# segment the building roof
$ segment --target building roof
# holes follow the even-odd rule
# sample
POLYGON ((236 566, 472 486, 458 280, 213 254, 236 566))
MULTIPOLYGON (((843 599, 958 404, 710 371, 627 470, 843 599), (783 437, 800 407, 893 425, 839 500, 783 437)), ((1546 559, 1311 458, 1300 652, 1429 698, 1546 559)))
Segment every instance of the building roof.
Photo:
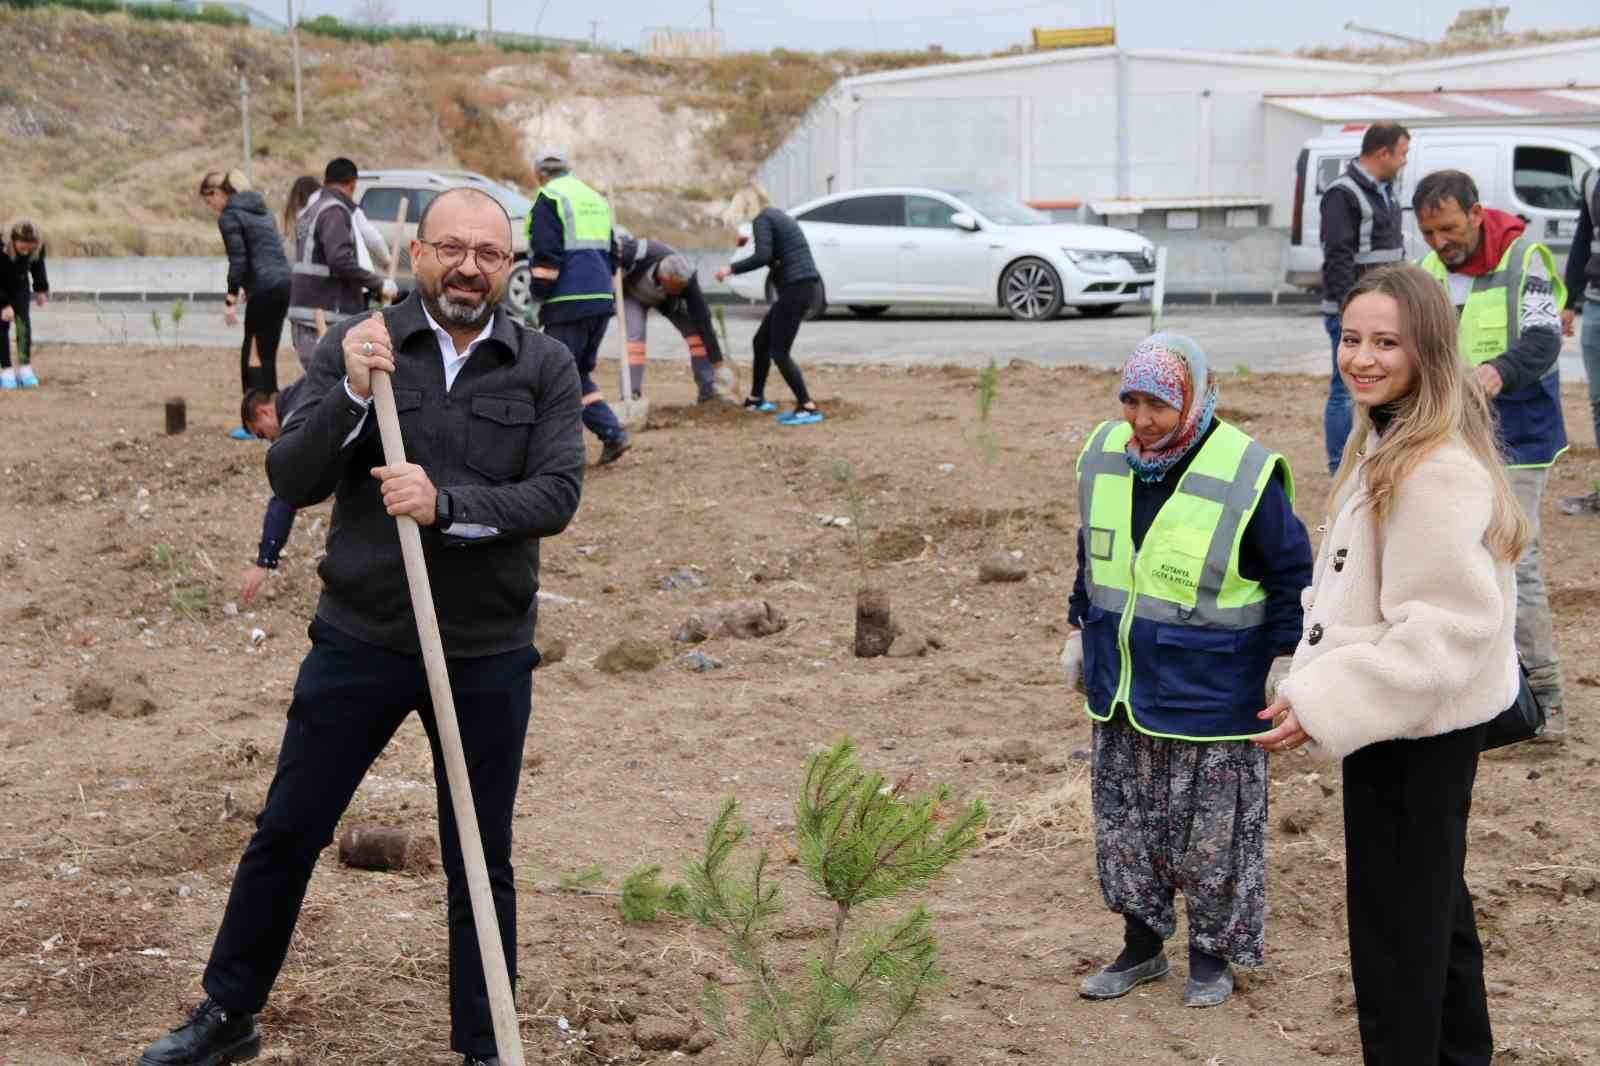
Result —
POLYGON ((1326 93, 1311 95, 1265 95, 1265 104, 1326 122, 1372 121, 1382 119, 1447 122, 1496 123, 1557 119, 1575 120, 1600 119, 1600 86, 1571 88, 1467 90, 1451 92, 1391 91, 1360 93, 1326 93))

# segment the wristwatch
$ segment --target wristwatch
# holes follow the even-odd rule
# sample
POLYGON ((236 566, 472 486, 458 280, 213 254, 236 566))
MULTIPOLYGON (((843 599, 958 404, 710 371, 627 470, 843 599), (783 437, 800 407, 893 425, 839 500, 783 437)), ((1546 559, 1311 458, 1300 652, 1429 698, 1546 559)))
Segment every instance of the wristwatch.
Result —
POLYGON ((446 489, 437 489, 436 494, 435 525, 442 530, 448 528, 454 520, 454 501, 446 489))

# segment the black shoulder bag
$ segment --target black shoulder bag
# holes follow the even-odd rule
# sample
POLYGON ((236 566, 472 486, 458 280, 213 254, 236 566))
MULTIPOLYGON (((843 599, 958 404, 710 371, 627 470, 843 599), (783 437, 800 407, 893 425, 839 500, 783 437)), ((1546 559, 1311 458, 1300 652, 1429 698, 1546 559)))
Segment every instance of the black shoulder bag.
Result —
POLYGON ((1546 713, 1531 689, 1527 672, 1519 657, 1519 688, 1515 702, 1487 723, 1482 749, 1486 751, 1529 740, 1543 732, 1546 719, 1546 713))

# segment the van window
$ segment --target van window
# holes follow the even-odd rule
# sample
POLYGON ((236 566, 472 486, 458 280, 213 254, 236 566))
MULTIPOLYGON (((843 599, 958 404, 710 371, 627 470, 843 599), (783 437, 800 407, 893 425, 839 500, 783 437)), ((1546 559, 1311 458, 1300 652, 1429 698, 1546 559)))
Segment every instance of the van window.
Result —
POLYGON ((1318 162, 1316 186, 1316 192, 1319 196, 1326 191, 1329 186, 1340 177, 1348 166, 1356 157, 1354 154, 1343 156, 1329 156, 1320 158, 1318 162))
POLYGON ((1519 146, 1514 151, 1513 184, 1516 197, 1522 203, 1532 208, 1548 210, 1578 210, 1581 201, 1580 180, 1588 168, 1581 158, 1563 149, 1547 147, 1519 146))

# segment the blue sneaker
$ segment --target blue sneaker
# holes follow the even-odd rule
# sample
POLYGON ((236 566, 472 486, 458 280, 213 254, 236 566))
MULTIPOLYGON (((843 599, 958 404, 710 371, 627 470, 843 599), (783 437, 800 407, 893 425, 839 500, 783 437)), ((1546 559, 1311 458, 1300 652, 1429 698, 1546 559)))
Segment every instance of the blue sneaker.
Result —
POLYGON ((39 380, 31 365, 23 365, 18 372, 18 383, 21 388, 35 388, 39 387, 39 380))
POLYGON ((10 367, 0 370, 0 391, 14 391, 18 388, 14 371, 10 367))
POLYGON ((239 441, 251 441, 256 439, 254 435, 242 426, 229 431, 228 436, 232 439, 239 441))
POLYGON ((818 410, 798 408, 791 412, 777 417, 776 422, 781 425, 792 426, 799 426, 820 423, 824 420, 824 414, 818 410))
POLYGON ((743 404, 744 410, 754 413, 769 413, 777 410, 777 405, 765 399, 754 397, 747 397, 743 404))

